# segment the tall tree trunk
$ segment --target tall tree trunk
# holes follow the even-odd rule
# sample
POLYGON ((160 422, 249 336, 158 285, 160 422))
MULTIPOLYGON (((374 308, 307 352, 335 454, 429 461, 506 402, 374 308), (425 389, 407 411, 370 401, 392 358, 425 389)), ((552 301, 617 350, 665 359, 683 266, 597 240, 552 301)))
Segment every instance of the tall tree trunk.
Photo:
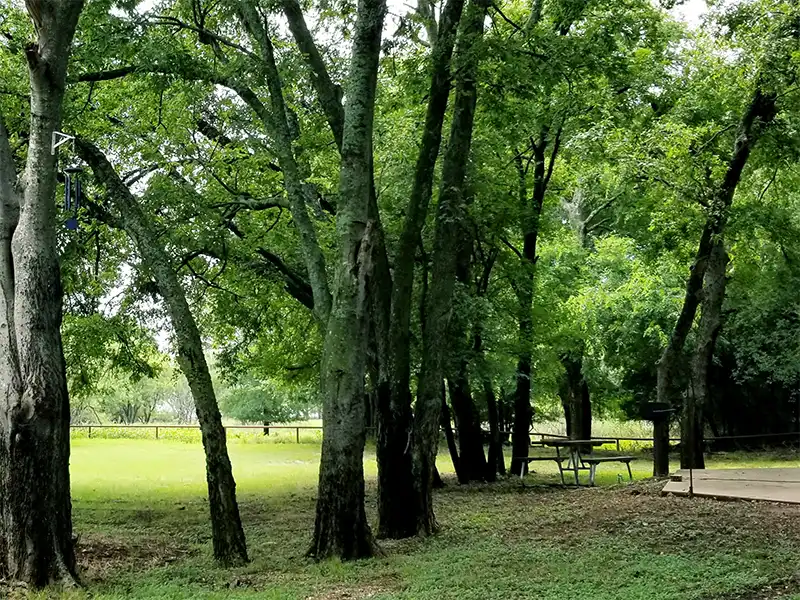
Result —
POLYGON ((487 462, 487 481, 495 482, 498 474, 505 475, 505 465, 499 421, 499 410, 493 386, 491 380, 485 376, 482 379, 484 394, 486 398, 490 435, 489 448, 487 462))
MULTIPOLYGON (((470 360, 479 354, 476 350, 477 339, 473 341, 471 349, 467 344, 468 314, 457 311, 451 320, 449 336, 451 354, 448 383, 458 436, 460 464, 459 482, 463 484, 473 481, 484 481, 486 477, 487 465, 484 452, 480 418, 472 393, 469 378, 469 368, 470 360)), ((471 261, 473 246, 471 234, 462 227, 456 267, 456 278, 462 290, 469 289, 471 282, 471 261)), ((479 334, 480 326, 476 323, 474 327, 479 334)))
POLYGON ((518 341, 519 346, 514 397, 514 418, 512 436, 512 451, 511 472, 516 473, 527 472, 527 463, 524 459, 529 456, 530 440, 530 431, 533 415, 531 403, 533 324, 532 315, 534 282, 539 223, 546 187, 546 170, 545 153, 548 129, 544 127, 539 142, 533 144, 534 184, 533 201, 528 201, 525 174, 522 168, 521 157, 517 161, 519 180, 519 197, 524 213, 522 227, 524 240, 520 266, 521 272, 515 290, 517 299, 518 323, 519 330, 518 341))
MULTIPOLYGON (((685 342, 694 321, 709 257, 716 237, 723 234, 730 207, 733 201, 736 189, 753 148, 759 140, 764 129, 777 115, 777 96, 773 93, 766 93, 758 86, 740 121, 732 151, 724 178, 719 187, 713 192, 709 205, 707 218, 687 282, 683 305, 669 341, 662 354, 657 366, 657 396, 659 403, 673 405, 683 369, 682 359, 685 342)), ((660 453, 660 460, 654 460, 654 476, 664 476, 668 474, 668 458, 660 453)))
POLYGON ((11 441, 8 437, 9 417, 8 411, 9 407, 19 403, 21 396, 21 385, 16 335, 14 323, 14 265, 12 249, 12 240, 19 218, 20 201, 15 164, 3 118, 0 113, 0 284, 2 288, 0 322, 0 380, 3 386, 2 393, 3 400, 0 423, 2 438, 0 451, 0 528, 0 576, 5 577, 10 575, 8 564, 8 548, 5 518, 5 506, 11 495, 9 487, 10 483, 8 470, 10 458, 8 452, 11 441))
POLYGON ((364 496, 363 454, 365 438, 363 397, 369 302, 367 291, 372 273, 373 246, 380 233, 379 223, 370 219, 372 134, 380 43, 386 9, 385 0, 360 0, 354 34, 341 153, 340 202, 337 212, 337 227, 339 258, 336 271, 333 305, 323 349, 321 376, 321 387, 323 402, 323 441, 314 536, 309 554, 317 558, 336 556, 346 560, 373 555, 374 544, 365 513, 364 496))
POLYGON ((431 196, 435 168, 441 144, 442 131, 451 85, 450 65, 458 27, 465 0, 448 0, 442 12, 437 36, 431 52, 431 80, 425 119, 412 188, 403 226, 394 259, 394 265, 389 336, 389 382, 387 393, 382 395, 379 414, 381 435, 377 449, 378 468, 378 510, 379 536, 395 538, 409 537, 416 534, 420 515, 415 514, 414 485, 411 455, 408 444, 412 423, 410 378, 411 322, 415 257, 431 196))
POLYGON ((565 369, 562 400, 565 404, 565 414, 568 418, 567 425, 567 434, 573 439, 582 440, 591 439, 592 416, 591 411, 591 399, 588 384, 582 372, 583 362, 581 353, 576 357, 565 355, 561 358, 562 365, 565 369))
POLYGON ((203 349, 202 339, 175 270, 166 251, 155 234, 150 220, 105 156, 92 144, 82 140, 76 140, 76 149, 93 171, 98 184, 105 188, 119 214, 120 225, 136 244, 143 262, 149 270, 164 301, 176 336, 179 365, 189 385, 194 401, 201 432, 206 461, 206 471, 212 529, 214 559, 225 565, 241 564, 248 561, 244 532, 242 528, 236 496, 236 487, 227 448, 226 437, 210 373, 203 349))
POLYGON ((444 156, 432 260, 431 277, 423 338, 422 367, 419 381, 414 430, 414 471, 416 490, 417 531, 428 536, 438 529, 432 505, 432 476, 438 444, 438 432, 440 405, 440 388, 444 373, 453 296, 455 284, 457 256, 465 209, 464 185, 467 161, 470 151, 477 95, 476 79, 478 59, 477 42, 482 38, 488 0, 471 0, 462 31, 457 62, 457 82, 449 144, 444 156))
POLYGON ((703 437, 704 411, 709 399, 709 388, 708 375, 712 360, 715 346, 722 324, 721 313, 725 295, 728 257, 725 249, 724 240, 720 237, 715 242, 710 255, 705 275, 701 317, 698 325, 696 345, 692 361, 690 385, 684 405, 681 446, 681 468, 705 468, 703 437))
POLYGON ((60 328, 62 317, 62 292, 56 246, 55 215, 56 157, 51 151, 52 134, 60 128, 66 74, 72 41, 83 4, 83 0, 42 0, 34 5, 28 4, 38 40, 25 48, 30 80, 30 109, 31 117, 21 214, 13 162, 4 125, 0 127, 0 219, 2 242, 0 254, 3 295, 0 328, 2 332, 0 380, 5 395, 0 416, 0 538, 0 576, 39 587, 50 584, 73 585, 77 582, 72 534, 69 465, 69 403, 60 328))
POLYGON ((487 466, 483 446, 479 415, 473 399, 466 368, 466 361, 462 361, 457 374, 454 378, 448 380, 449 391, 458 433, 458 441, 460 464, 459 482, 463 484, 475 481, 485 481, 487 466))
POLYGON ((461 472, 459 452, 452 426, 451 415, 447 402, 444 382, 442 382, 441 391, 441 426, 444 432, 448 449, 455 472, 460 482, 462 478, 461 472))

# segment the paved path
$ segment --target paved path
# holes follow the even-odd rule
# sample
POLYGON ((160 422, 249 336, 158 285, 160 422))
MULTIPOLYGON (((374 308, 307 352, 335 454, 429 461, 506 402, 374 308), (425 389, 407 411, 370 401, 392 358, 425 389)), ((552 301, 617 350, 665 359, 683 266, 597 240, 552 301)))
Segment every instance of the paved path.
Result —
MULTIPOLYGON (((759 500, 800 504, 800 468, 758 468, 750 469, 695 470, 693 474, 694 480, 694 492, 695 496, 714 497, 724 499, 736 499, 759 500)), ((679 470, 671 478, 680 480, 668 482, 663 490, 664 494, 688 495, 689 485, 689 470, 679 470)))

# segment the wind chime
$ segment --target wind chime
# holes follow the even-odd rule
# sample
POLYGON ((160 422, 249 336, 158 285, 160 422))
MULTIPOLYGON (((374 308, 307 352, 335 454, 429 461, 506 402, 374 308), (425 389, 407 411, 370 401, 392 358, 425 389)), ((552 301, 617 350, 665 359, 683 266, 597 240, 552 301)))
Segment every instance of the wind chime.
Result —
POLYGON ((83 171, 81 167, 73 166, 64 169, 64 209, 66 213, 72 213, 66 220, 65 225, 68 230, 78 230, 78 214, 83 198, 83 191, 80 176, 83 171))
MULTIPOLYGON (((69 215, 65 223, 66 228, 73 231, 78 229, 79 222, 78 219, 79 210, 84 198, 81 177, 83 170, 80 166, 74 165, 64 169, 62 174, 64 185, 64 211, 69 215)), ((70 141, 74 141, 74 137, 60 132, 53 132, 51 152, 54 156, 58 148, 62 145, 70 141)))

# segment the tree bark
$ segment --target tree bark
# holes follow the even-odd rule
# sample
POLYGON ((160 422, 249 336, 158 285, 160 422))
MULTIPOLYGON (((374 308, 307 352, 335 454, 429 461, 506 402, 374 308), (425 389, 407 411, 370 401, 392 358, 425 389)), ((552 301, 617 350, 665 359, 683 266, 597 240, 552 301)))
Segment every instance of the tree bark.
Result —
POLYGON ((69 403, 60 328, 62 317, 62 292, 56 246, 55 214, 56 157, 51 151, 52 133, 60 129, 67 66, 77 21, 83 7, 83 0, 43 0, 28 7, 38 39, 25 48, 30 80, 30 132, 21 199, 16 187, 14 166, 5 127, 0 124, 0 273, 3 291, 0 315, 0 381, 5 395, 0 416, 0 576, 38 587, 53 584, 73 586, 77 583, 72 531, 69 468, 69 403))
POLYGON ((382 396, 379 410, 381 435, 377 449, 379 472, 378 517, 380 537, 401 538, 415 535, 420 515, 414 514, 414 482, 412 468, 412 458, 408 442, 412 425, 410 377, 410 332, 415 256, 431 197, 435 167, 441 143, 443 125, 451 84, 450 64, 458 26, 465 0, 448 0, 442 12, 439 31, 431 53, 431 79, 424 127, 415 169, 415 175, 403 226, 394 259, 393 281, 388 339, 389 344, 388 387, 382 396))
POLYGON ((454 378, 448 380, 451 401, 455 415, 456 429, 458 433, 458 441, 460 465, 459 482, 463 484, 475 481, 485 481, 486 477, 487 465, 483 447, 479 416, 473 399, 468 377, 466 361, 462 361, 454 378))
MULTIPOLYGON (((733 147, 724 178, 719 187, 711 194, 706 222, 700 240, 694 262, 687 280, 683 305, 667 345, 657 365, 657 398, 660 403, 673 404, 683 369, 682 359, 685 342, 695 318, 708 262, 715 239, 723 233, 738 184, 753 148, 760 138, 765 128, 777 115, 777 96, 773 93, 766 93, 758 86, 740 121, 733 147)), ((668 460, 654 462, 654 476, 664 476, 668 474, 668 460)))
POLYGON ((248 562, 245 538, 241 523, 236 496, 236 487, 228 454, 225 434, 210 373, 203 350, 202 338, 168 254, 155 234, 150 220, 105 156, 91 143, 78 139, 75 144, 79 154, 93 170, 97 183, 105 189, 118 212, 121 226, 136 244, 143 261, 152 276, 165 303, 177 340, 178 362, 191 390, 200 427, 205 454, 207 482, 212 529, 213 550, 215 559, 226 566, 248 562))
POLYGON ((448 449, 456 475, 459 481, 462 480, 460 462, 460 458, 456 441, 452 425, 450 409, 447 403, 445 385, 442 381, 441 392, 441 426, 444 432, 448 449))
POLYGON ((565 415, 567 419, 567 433, 572 439, 583 440, 591 439, 592 414, 591 409, 591 399, 588 384, 582 372, 582 354, 575 357, 567 355, 562 356, 561 361, 565 371, 563 385, 562 401, 565 406, 565 415))
POLYGON ((363 460, 365 437, 363 396, 369 307, 367 293, 373 269, 374 244, 380 232, 379 222, 370 219, 372 138, 375 96, 381 36, 386 10, 385 0, 359 0, 353 43, 341 153, 340 202, 337 212, 338 260, 334 290, 334 299, 323 350, 321 374, 321 387, 323 402, 323 441, 314 536, 309 554, 319 559, 333 556, 349 559, 371 556, 376 549, 365 514, 363 460))
POLYGON ((464 185, 467 161, 470 151, 477 95, 478 43, 482 37, 488 0, 472 0, 468 8, 461 36, 457 66, 456 90, 449 144, 444 156, 433 249, 430 285, 426 310, 426 323, 423 332, 422 368, 419 380, 414 429, 414 474, 415 478, 417 530, 420 534, 430 535, 438 529, 432 505, 432 476, 438 444, 438 432, 440 405, 440 388, 444 373, 447 344, 456 274, 457 255, 465 213, 464 185))
POLYGON ((487 407, 490 435, 490 439, 487 463, 487 481, 492 482, 496 481, 498 474, 502 475, 506 474, 501 434, 500 434, 498 405, 493 386, 488 377, 484 376, 482 381, 487 407))
POLYGON ((723 238, 719 237, 715 242, 711 251, 704 279, 702 310, 697 332, 697 340, 691 367, 690 388, 685 399, 682 425, 681 454, 681 468, 705 469, 703 437, 704 412, 709 400, 709 384, 708 377, 716 343, 722 324, 721 316, 726 286, 726 271, 728 260, 723 238))
MULTIPOLYGON (((375 352, 374 360, 377 366, 377 409, 378 509, 378 536, 393 538, 407 537, 414 534, 416 520, 413 514, 413 485, 409 447, 411 408, 410 390, 406 390, 405 396, 393 399, 391 385, 390 346, 390 320, 392 281, 383 233, 381 228, 373 179, 372 155, 369 157, 370 191, 368 217, 375 223, 372 263, 373 273, 367 293, 370 298, 371 344, 375 352)), ((283 0, 283 8, 292 34, 310 69, 312 83, 340 153, 343 148, 345 113, 342 103, 342 90, 331 79, 321 55, 307 26, 300 4, 295 0, 283 0)))
POLYGON ((528 202, 525 178, 520 159, 517 164, 520 181, 519 188, 519 196, 523 211, 523 249, 520 266, 521 272, 515 288, 517 303, 519 332, 518 337, 519 346, 514 397, 514 418, 512 434, 512 450, 511 473, 527 473, 528 463, 524 459, 529 456, 530 440, 529 432, 532 424, 533 412, 531 404, 533 324, 532 315, 534 281, 538 235, 539 221, 546 189, 546 168, 545 155, 547 132, 545 127, 538 144, 533 144, 534 184, 533 200, 528 202))
MULTIPOLYGON (((466 314, 455 314, 451 320, 448 336, 450 343, 451 366, 448 383, 458 436, 460 464, 459 482, 463 484, 475 481, 485 481, 487 468, 486 458, 484 452, 480 416, 473 397, 469 377, 469 366, 472 359, 479 354, 478 338, 474 340, 472 346, 468 348, 467 341, 468 319, 466 314)), ((456 268, 456 278, 462 289, 469 289, 471 282, 471 261, 473 246, 471 235, 462 227, 462 234, 459 244, 456 268)), ((480 325, 475 322, 474 327, 476 335, 480 333, 480 325)))

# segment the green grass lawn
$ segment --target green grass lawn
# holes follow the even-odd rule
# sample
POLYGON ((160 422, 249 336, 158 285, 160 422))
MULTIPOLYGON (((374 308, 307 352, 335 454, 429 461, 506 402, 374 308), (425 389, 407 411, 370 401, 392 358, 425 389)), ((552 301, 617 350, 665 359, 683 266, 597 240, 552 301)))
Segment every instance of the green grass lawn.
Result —
MULTIPOLYGON (((245 567, 224 571, 211 561, 210 531, 205 500, 204 462, 201 445, 167 440, 74 439, 72 455, 72 481, 75 529, 80 536, 77 549, 85 590, 67 593, 45 592, 30 597, 166 599, 337 599, 479 600, 527 598, 538 600, 765 600, 773 598, 800 598, 795 574, 800 557, 800 507, 661 497, 657 483, 616 484, 619 465, 601 465, 596 489, 564 489, 544 484, 555 481, 555 465, 536 464, 537 472, 521 482, 517 477, 495 485, 458 486, 448 474, 449 461, 443 456, 439 465, 449 485, 437 494, 437 515, 443 531, 432 539, 384 542, 384 557, 352 563, 326 562, 318 564, 304 558, 312 530, 319 447, 315 444, 259 444, 233 441, 230 448, 252 563, 245 567)), ((784 455, 733 455, 712 456, 708 466, 800 466, 797 453, 784 455)), ((368 485, 368 510, 374 519, 374 453, 368 452, 365 463, 368 485)), ((649 476, 651 465, 645 457, 633 463, 636 478, 649 476)), ((19 589, 11 597, 29 597, 19 589)))

